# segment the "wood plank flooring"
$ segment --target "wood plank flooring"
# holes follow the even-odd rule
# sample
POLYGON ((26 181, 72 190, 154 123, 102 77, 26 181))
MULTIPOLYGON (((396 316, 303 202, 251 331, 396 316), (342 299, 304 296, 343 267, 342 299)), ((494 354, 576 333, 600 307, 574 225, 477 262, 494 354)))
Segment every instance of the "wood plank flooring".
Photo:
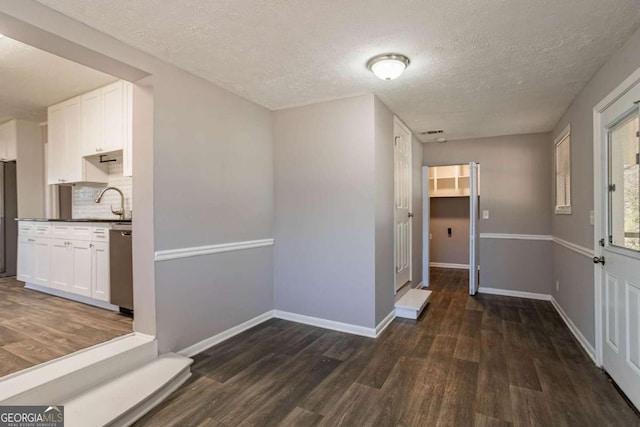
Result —
POLYGON ((142 426, 471 426, 639 426, 640 420, 599 370, 595 367, 548 302, 487 295, 467 296, 467 273, 459 270, 432 269, 432 300, 419 321, 396 319, 378 339, 369 339, 275 319, 270 320, 195 357, 193 375, 187 383, 134 425, 142 426))
POLYGON ((24 283, 11 278, 0 278, 0 376, 4 376, 71 353, 132 332, 132 319, 120 314, 24 288, 24 283))

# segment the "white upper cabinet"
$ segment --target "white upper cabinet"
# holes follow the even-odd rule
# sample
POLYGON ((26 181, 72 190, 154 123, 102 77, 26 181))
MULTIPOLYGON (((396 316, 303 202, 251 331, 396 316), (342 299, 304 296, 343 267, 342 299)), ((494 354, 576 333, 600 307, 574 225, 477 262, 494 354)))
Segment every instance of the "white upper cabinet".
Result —
POLYGON ((16 160, 17 136, 17 120, 12 120, 2 124, 0 124, 0 161, 7 161, 16 160))
POLYGON ((132 176, 131 165, 132 115, 131 107, 132 103, 132 85, 124 81, 119 81, 82 95, 83 137, 83 143, 82 156, 93 156, 123 150, 124 176, 132 176))
POLYGON ((81 96, 82 112, 82 142, 83 146, 81 155, 86 156, 96 154, 102 145, 102 105, 101 90, 98 89, 81 96))
MULTIPOLYGON (((106 165, 99 163, 98 159, 83 159, 84 141, 85 136, 90 135, 90 128, 85 121, 82 97, 76 97, 55 105, 48 108, 47 179, 48 184, 61 184, 82 182, 107 183, 108 174, 106 165)), ((92 134, 90 137, 95 138, 92 134)))

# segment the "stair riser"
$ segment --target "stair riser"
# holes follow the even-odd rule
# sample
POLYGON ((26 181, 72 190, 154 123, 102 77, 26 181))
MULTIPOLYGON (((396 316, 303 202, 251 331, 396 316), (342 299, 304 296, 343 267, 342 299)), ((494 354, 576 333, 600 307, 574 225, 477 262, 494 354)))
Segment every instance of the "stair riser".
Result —
POLYGON ((18 395, 13 396, 0 403, 4 405, 47 405, 59 403, 78 393, 142 365, 154 359, 157 355, 157 340, 142 345, 97 362, 63 376, 37 386, 18 395))

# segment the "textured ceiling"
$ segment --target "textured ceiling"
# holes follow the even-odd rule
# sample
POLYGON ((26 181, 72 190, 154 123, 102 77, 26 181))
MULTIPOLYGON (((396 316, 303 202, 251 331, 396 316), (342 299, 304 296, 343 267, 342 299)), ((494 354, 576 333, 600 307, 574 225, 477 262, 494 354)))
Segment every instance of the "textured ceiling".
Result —
POLYGON ((3 36, 0 40, 0 123, 15 118, 39 122, 46 120, 47 107, 56 103, 116 80, 113 76, 107 75, 3 36))
POLYGON ((259 0, 191 0, 159 2, 155 0, 37 0, 42 3, 99 30, 222 86, 267 108, 276 109, 374 92, 417 133, 429 129, 444 129, 449 139, 502 135, 550 130, 581 88, 640 24, 640 2, 636 0, 374 0, 271 1, 259 0), (368 72, 364 65, 371 56, 387 52, 398 52, 409 56, 412 62, 406 73, 394 82, 382 82, 368 72))

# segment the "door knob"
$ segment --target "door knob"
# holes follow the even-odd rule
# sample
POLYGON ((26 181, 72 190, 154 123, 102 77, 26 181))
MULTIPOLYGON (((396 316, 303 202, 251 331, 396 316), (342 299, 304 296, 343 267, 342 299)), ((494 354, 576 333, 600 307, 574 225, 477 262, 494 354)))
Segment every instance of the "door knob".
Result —
POLYGON ((594 264, 602 263, 600 264, 605 265, 605 257, 603 256, 599 257, 593 257, 593 260, 594 264))

